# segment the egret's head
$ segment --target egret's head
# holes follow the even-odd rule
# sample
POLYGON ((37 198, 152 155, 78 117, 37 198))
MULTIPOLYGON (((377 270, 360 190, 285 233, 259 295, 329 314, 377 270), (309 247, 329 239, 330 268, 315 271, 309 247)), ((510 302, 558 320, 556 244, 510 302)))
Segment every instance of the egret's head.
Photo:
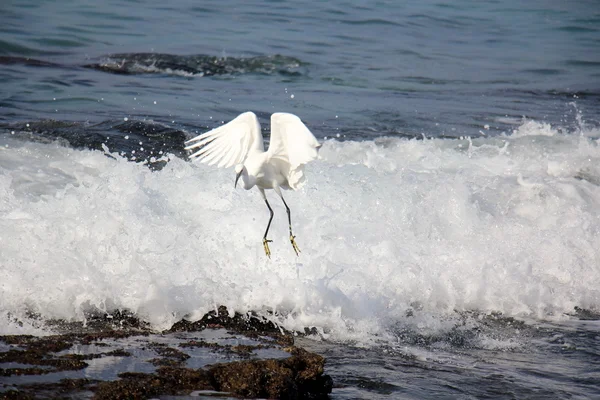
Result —
POLYGON ((237 183, 242 174, 244 169, 244 165, 242 164, 237 164, 235 167, 236 178, 235 181, 234 188, 237 187, 237 183))

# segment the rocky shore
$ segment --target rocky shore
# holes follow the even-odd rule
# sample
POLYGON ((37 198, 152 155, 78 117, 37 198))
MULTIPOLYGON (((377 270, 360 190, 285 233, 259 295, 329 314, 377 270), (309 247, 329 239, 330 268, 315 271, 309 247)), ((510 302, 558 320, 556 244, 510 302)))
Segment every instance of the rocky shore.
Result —
POLYGON ((60 334, 45 336, 13 335, 0 337, 0 399, 62 398, 123 399, 140 399, 164 396, 197 396, 250 398, 313 399, 326 399, 332 388, 332 379, 324 373, 324 358, 294 345, 294 335, 253 314, 231 316, 224 306, 210 313, 197 322, 181 320, 165 332, 155 332, 134 316, 121 314, 106 315, 92 319, 84 325, 80 323, 54 322, 52 328, 60 334))

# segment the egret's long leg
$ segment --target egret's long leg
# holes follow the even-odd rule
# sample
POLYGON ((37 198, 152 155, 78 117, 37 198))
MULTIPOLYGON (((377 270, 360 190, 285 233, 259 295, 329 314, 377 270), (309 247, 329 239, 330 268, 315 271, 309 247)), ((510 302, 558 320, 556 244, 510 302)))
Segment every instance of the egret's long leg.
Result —
POLYGON ((291 245, 292 243, 293 248, 297 255, 298 256, 300 251, 295 241, 295 237, 292 232, 291 213, 290 209, 282 195, 282 194, 278 187, 276 190, 277 193, 281 198, 283 202, 287 212, 289 225, 290 239, 291 245))
POLYGON ((268 243, 273 241, 267 239, 267 235, 274 215, 274 213, 268 201, 264 192, 265 191, 261 189, 260 191, 263 198, 269 210, 270 214, 270 218, 263 237, 263 245, 266 256, 270 258, 271 252, 269 248, 268 243))

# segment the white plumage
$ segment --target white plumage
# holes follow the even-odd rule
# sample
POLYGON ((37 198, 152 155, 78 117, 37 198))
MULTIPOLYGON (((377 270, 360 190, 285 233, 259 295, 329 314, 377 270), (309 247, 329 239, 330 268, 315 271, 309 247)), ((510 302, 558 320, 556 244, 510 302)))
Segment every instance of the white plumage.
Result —
POLYGON ((269 209, 271 215, 263 239, 264 252, 270 257, 267 235, 273 217, 273 213, 263 189, 273 189, 281 198, 287 210, 290 232, 290 240, 295 251, 299 252, 292 233, 290 210, 283 197, 280 189, 298 189, 304 181, 304 165, 317 158, 317 152, 320 145, 312 133, 296 115, 287 113, 274 113, 271 117, 271 133, 269 149, 265 152, 259 120, 253 112, 245 112, 226 124, 196 137, 186 142, 186 150, 197 150, 190 155, 190 159, 198 159, 202 162, 220 167, 230 167, 235 165, 236 177, 235 186, 241 177, 244 188, 248 190, 256 185, 269 209))

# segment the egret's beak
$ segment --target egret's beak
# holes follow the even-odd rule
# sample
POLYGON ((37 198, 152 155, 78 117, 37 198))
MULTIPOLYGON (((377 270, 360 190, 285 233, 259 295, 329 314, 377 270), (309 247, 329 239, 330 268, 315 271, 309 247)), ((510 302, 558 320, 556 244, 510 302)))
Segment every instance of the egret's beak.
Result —
POLYGON ((236 176, 234 187, 235 188, 237 187, 237 183, 239 179, 242 174, 243 170, 239 172, 236 176))

